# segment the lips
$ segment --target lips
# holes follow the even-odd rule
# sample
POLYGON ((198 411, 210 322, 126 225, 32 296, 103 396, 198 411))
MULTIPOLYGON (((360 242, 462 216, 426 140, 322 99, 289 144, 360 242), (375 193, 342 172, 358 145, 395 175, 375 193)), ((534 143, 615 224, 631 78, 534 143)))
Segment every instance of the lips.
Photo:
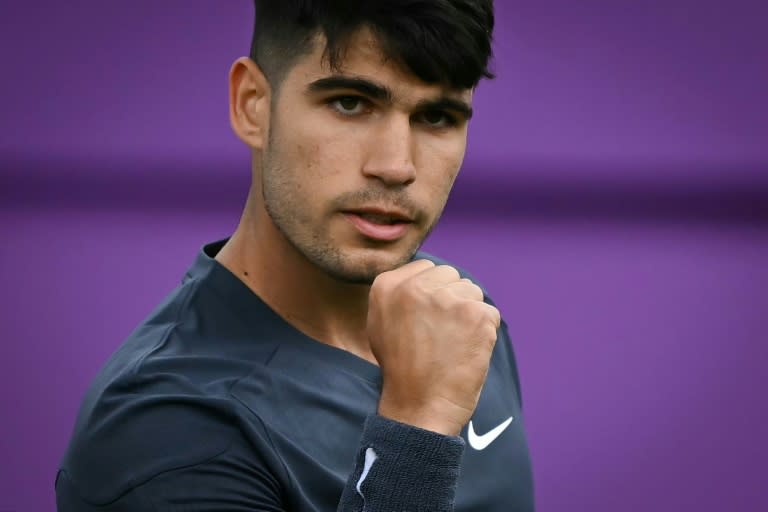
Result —
POLYGON ((403 237, 410 227, 413 221, 408 215, 400 211, 371 208, 353 210, 343 212, 348 221, 357 229, 359 233, 368 238, 378 241, 394 241, 403 237))
POLYGON ((356 215, 366 220, 377 224, 390 225, 403 222, 410 222, 410 220, 399 214, 385 213, 380 213, 368 211, 361 211, 357 212, 346 212, 348 213, 356 215))

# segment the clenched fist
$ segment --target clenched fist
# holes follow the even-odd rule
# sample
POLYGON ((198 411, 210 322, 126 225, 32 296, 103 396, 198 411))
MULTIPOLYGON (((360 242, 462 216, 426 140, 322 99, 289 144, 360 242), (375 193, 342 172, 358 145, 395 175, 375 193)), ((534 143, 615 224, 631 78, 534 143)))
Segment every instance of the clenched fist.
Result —
POLYGON ((379 414, 394 420, 447 435, 458 435, 473 413, 486 377, 500 321, 499 310, 483 302, 483 291, 468 279, 461 278, 457 270, 447 265, 436 266, 428 260, 418 260, 379 275, 370 289, 367 328, 371 349, 381 368, 383 379, 383 386, 378 409, 379 414))

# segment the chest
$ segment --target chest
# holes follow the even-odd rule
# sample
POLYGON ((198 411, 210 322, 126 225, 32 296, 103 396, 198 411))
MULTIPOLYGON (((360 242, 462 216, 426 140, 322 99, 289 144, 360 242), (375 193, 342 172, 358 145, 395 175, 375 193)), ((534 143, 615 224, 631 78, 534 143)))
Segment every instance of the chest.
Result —
POLYGON ((508 373, 492 368, 487 378, 480 400, 471 420, 460 432, 466 443, 456 497, 456 511, 533 511, 531 465, 521 410, 514 381, 508 373))

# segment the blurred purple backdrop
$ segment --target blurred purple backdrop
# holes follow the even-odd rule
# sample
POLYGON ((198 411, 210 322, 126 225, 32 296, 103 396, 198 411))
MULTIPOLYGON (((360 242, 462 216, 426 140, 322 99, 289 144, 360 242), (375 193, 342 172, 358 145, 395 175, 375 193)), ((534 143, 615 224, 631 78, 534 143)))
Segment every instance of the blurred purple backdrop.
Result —
MULTIPOLYGON (((490 289, 508 320, 519 360, 540 511, 768 511, 768 399, 768 65, 767 8, 764 1, 497 0, 496 80, 479 87, 467 159, 443 221, 425 248, 469 269, 490 289)), ((2 412, 0 510, 33 511, 54 509, 53 479, 84 389, 108 355, 180 278, 203 243, 229 234, 236 225, 248 183, 248 153, 228 130, 225 76, 232 60, 247 52, 251 26, 250 1, 41 1, 0 3, 0 98, 0 231, 7 243, 0 253, 0 276, 3 285, 0 402, 2 412)))

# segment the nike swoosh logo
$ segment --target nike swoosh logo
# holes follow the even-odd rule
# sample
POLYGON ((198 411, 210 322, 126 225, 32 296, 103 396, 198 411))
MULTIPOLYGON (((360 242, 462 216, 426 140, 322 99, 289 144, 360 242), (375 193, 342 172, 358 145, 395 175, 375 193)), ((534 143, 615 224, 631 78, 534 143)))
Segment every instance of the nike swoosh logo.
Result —
POLYGON ((510 417, 499 425, 483 435, 477 435, 474 429, 472 421, 470 420, 468 428, 468 441, 471 447, 478 451, 486 448, 510 425, 514 417, 510 417))

